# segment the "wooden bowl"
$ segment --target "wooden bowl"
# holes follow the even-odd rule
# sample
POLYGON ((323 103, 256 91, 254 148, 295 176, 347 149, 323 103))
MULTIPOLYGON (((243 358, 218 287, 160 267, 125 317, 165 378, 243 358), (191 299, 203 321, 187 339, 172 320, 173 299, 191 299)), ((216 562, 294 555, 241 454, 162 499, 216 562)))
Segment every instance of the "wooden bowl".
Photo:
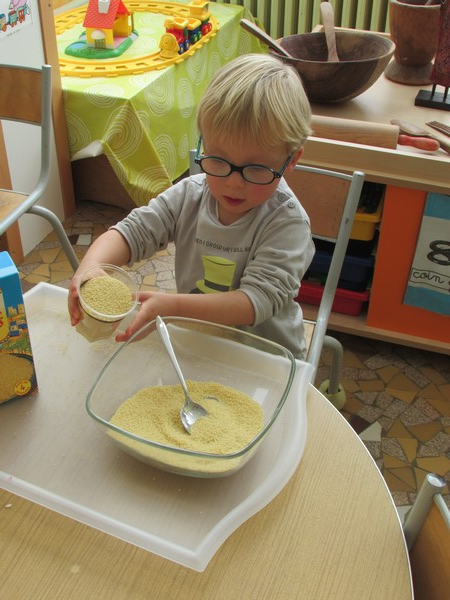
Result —
POLYGON ((336 30, 336 44, 340 62, 327 62, 327 46, 324 32, 317 32, 287 36, 281 40, 281 46, 291 54, 294 58, 281 57, 278 53, 277 57, 293 65, 300 75, 310 102, 323 103, 337 103, 346 101, 356 97, 372 86, 382 74, 394 53, 395 45, 390 39, 379 34, 353 30, 336 30))

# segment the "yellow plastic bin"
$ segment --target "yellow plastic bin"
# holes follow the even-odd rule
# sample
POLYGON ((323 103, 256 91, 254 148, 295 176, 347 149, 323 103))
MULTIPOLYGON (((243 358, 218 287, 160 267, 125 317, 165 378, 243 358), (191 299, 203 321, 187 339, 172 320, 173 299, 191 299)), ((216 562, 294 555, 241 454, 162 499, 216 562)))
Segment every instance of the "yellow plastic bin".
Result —
POLYGON ((383 202, 381 200, 375 213, 356 212, 350 236, 351 239, 369 241, 373 239, 377 226, 381 220, 383 202))

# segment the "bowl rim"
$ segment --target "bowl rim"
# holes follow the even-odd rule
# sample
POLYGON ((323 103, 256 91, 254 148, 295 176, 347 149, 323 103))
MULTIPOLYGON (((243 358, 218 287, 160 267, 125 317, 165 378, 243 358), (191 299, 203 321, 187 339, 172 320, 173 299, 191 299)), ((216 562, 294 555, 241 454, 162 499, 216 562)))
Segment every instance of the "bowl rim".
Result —
POLYGON ((239 329, 203 320, 184 317, 167 316, 161 318, 167 323, 178 321, 193 323, 205 326, 210 326, 234 333, 238 332, 244 336, 261 341, 282 351, 285 356, 279 356, 288 360, 290 366, 288 378, 281 398, 271 416, 258 433, 246 446, 236 452, 225 454, 210 453, 191 450, 159 443, 138 436, 111 423, 98 415, 93 411, 90 404, 92 396, 97 384, 105 373, 115 358, 131 343, 142 335, 146 329, 150 329, 147 335, 156 329, 155 319, 142 327, 117 349, 104 365, 88 392, 85 402, 85 407, 88 413, 97 423, 130 439, 151 447, 172 452, 186 456, 219 460, 230 460, 241 457, 254 447, 262 440, 277 418, 289 395, 296 371, 296 361, 290 350, 277 343, 249 332, 239 329))
MULTIPOLYGON (((393 55, 395 48, 395 43, 391 38, 372 32, 353 30, 342 30, 336 29, 336 38, 343 37, 348 35, 354 37, 369 37, 373 39, 377 38, 387 42, 389 45, 384 53, 379 56, 370 58, 350 60, 341 60, 334 62, 329 62, 326 60, 311 60, 294 57, 295 56, 290 57, 282 55, 274 50, 270 49, 270 51, 278 57, 290 63, 297 62, 314 65, 323 64, 334 65, 357 64, 362 64, 376 60, 381 60, 393 55)), ((280 45, 283 46, 283 40, 284 40, 296 37, 318 37, 325 38, 325 33, 320 31, 297 34, 293 34, 285 36, 280 40, 280 45)))

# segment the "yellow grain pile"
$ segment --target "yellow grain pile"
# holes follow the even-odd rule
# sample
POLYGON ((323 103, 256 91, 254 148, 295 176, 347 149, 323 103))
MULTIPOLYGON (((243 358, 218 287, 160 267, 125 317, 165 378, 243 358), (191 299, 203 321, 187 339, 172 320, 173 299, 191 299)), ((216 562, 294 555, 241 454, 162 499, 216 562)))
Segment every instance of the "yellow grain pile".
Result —
POLYGON ((80 295, 84 304, 98 313, 110 316, 125 314, 131 309, 133 302, 130 290, 125 283, 113 277, 106 275, 90 279, 83 284, 80 289, 80 295))
MULTIPOLYGON (((263 426, 263 411, 260 405, 247 395, 235 389, 212 382, 201 382, 187 381, 188 387, 192 398, 203 406, 210 413, 196 422, 189 435, 183 428, 180 418, 180 410, 185 398, 180 385, 151 387, 142 389, 122 404, 111 419, 111 423, 140 437, 163 444, 197 452, 221 455, 231 454, 240 451, 256 436, 263 426)), ((191 470, 205 470, 215 472, 231 468, 229 461, 205 459, 166 452, 150 447, 143 449, 143 445, 128 439, 126 444, 151 458, 167 462, 174 466, 191 470)), ((119 439, 124 443, 123 436, 119 439)))
POLYGON ((7 354, 0 354, 0 404, 12 398, 17 395, 15 387, 16 388, 17 384, 23 381, 29 381, 33 374, 33 367, 29 360, 5 353, 7 354))

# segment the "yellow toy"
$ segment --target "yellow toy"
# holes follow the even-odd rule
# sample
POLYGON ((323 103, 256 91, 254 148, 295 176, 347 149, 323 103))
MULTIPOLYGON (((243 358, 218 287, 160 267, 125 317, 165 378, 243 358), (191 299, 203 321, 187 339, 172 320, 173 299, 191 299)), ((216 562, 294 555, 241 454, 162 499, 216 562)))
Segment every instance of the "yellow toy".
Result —
POLYGON ((122 2, 122 0, 90 0, 86 11, 86 15, 83 24, 86 29, 86 44, 90 47, 102 49, 115 49, 115 38, 126 38, 131 34, 134 28, 133 15, 122 2))
MULTIPOLYGON (((136 57, 123 55, 119 58, 107 61, 94 59, 86 60, 78 55, 73 59, 67 52, 59 57, 60 72, 62 76, 72 76, 84 78, 97 77, 113 77, 123 75, 126 71, 127 75, 136 74, 148 71, 162 69, 183 60, 198 50, 216 34, 219 28, 217 21, 209 11, 209 3, 202 0, 195 0, 189 4, 181 4, 144 0, 136 0, 132 5, 132 12, 161 13, 173 19, 178 28, 182 22, 187 24, 182 30, 184 34, 182 46, 175 49, 173 37, 178 38, 171 32, 164 32, 160 39, 158 51, 153 53, 136 57), (172 33, 172 37, 166 37, 168 33, 172 33)), ((55 28, 57 36, 79 23, 87 27, 89 23, 84 23, 86 15, 86 5, 55 15, 55 28)), ((97 43, 97 48, 88 47, 90 51, 103 53, 108 50, 99 49, 97 43)), ((97 10, 100 2, 107 0, 90 0, 90 5, 97 2, 97 10)), ((120 22, 125 26, 125 18, 120 22)), ((110 0, 110 10, 112 2, 117 0, 110 0)), ((133 38, 133 32, 128 38, 133 38)))
POLYGON ((197 18, 202 22, 206 21, 210 18, 211 14, 209 10, 209 2, 204 0, 193 0, 188 4, 191 16, 197 18))
POLYGON ((174 35, 170 33, 166 33, 162 35, 159 46, 160 50, 160 57, 166 59, 170 59, 174 58, 178 55, 179 49, 178 41, 174 35))

